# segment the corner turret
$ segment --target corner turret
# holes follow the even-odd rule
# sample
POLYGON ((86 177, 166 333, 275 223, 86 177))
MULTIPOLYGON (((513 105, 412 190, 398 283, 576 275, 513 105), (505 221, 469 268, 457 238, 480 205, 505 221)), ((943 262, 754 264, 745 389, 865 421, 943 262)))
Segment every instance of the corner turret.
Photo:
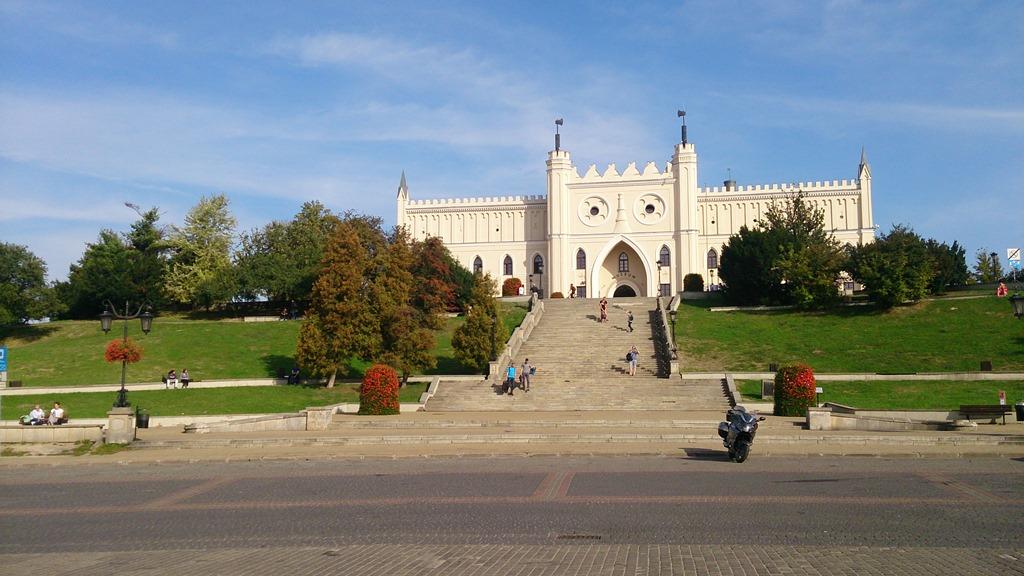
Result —
POLYGON ((872 180, 870 166, 868 162, 865 149, 862 147, 857 180, 860 193, 860 219, 861 225, 859 237, 860 243, 866 244, 874 241, 874 231, 872 197, 872 180))

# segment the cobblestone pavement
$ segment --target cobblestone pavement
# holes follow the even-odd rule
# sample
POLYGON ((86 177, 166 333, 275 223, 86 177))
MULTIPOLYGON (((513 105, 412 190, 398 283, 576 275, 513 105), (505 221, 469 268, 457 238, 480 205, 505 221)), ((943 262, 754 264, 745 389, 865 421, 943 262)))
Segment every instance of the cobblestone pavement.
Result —
POLYGON ((590 458, 568 457, 239 463, 25 468, 0 477, 0 574, 291 574, 581 574, 1024 574, 1024 462, 1012 460, 763 459, 738 466, 729 462, 649 457, 590 458))

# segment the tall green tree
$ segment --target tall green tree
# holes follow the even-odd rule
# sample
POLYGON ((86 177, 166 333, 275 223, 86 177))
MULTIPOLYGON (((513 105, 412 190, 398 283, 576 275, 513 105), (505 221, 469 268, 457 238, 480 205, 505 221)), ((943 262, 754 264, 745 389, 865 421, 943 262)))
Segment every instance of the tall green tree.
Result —
POLYGON ((801 193, 784 202, 772 204, 754 230, 742 227, 739 233, 731 237, 722 254, 720 276, 725 283, 725 294, 729 299, 742 304, 770 303, 775 304, 794 304, 805 307, 828 305, 838 299, 837 279, 845 261, 845 257, 841 246, 824 227, 824 213, 807 202, 801 193))
POLYGON ((456 329, 452 339, 452 343, 457 361, 481 371, 487 371, 489 362, 495 360, 508 339, 509 334, 502 320, 500 310, 494 295, 497 289, 495 281, 488 275, 475 274, 473 288, 464 323, 456 329))
POLYGON ((314 283, 319 273, 325 245, 340 219, 318 202, 306 202, 298 213, 289 223, 272 222, 261 228, 241 235, 239 250, 235 253, 240 295, 253 299, 262 297, 272 300, 308 300, 314 283))
POLYGON ((977 251, 975 256, 976 260, 974 269, 977 280, 983 283, 989 283, 998 281, 1005 276, 998 254, 995 252, 989 252, 986 248, 982 248, 977 251))
POLYGON ((71 265, 67 281, 58 284, 57 289, 61 299, 67 307, 67 316, 73 318, 93 318, 103 310, 105 301, 110 300, 116 307, 125 301, 140 302, 140 295, 136 290, 133 275, 133 251, 123 238, 112 230, 101 230, 97 242, 87 244, 86 249, 77 263, 71 265))
POLYGON ((167 289, 170 296, 177 302, 190 305, 194 308, 210 308, 230 301, 236 294, 236 283, 233 272, 231 253, 236 221, 229 211, 229 200, 225 195, 203 197, 188 213, 183 227, 174 229, 169 240, 173 253, 167 278, 167 289))
POLYGON ((131 282, 138 301, 148 301, 158 309, 163 307, 166 300, 166 294, 164 288, 168 265, 168 252, 170 248, 167 242, 165 230, 158 225, 160 211, 155 207, 143 212, 139 211, 139 219, 134 222, 125 237, 126 244, 133 250, 130 258, 131 282))
POLYGON ((31 319, 37 319, 53 315, 62 309, 62 305, 53 289, 45 280, 46 270, 45 262, 23 246, 9 243, 0 243, 0 324, 23 323, 31 319))
POLYGON ((932 266, 932 276, 929 282, 929 292, 933 294, 944 294, 949 287, 966 285, 969 277, 964 248, 955 240, 951 246, 933 239, 927 239, 926 246, 932 266))
POLYGON ((401 372, 403 387, 414 372, 437 365, 432 352, 434 337, 433 328, 440 325, 438 310, 417 306, 414 300, 414 288, 420 285, 423 280, 414 276, 415 255, 405 227, 395 228, 386 250, 380 253, 378 259, 378 272, 373 287, 373 300, 379 315, 382 344, 381 360, 401 372))
POLYGON ((906 225, 894 225, 889 233, 881 235, 872 243, 853 247, 849 250, 849 272, 853 278, 864 285, 870 297, 882 307, 889 308, 907 301, 917 301, 925 296, 933 276, 933 269, 927 246, 922 238, 906 225))

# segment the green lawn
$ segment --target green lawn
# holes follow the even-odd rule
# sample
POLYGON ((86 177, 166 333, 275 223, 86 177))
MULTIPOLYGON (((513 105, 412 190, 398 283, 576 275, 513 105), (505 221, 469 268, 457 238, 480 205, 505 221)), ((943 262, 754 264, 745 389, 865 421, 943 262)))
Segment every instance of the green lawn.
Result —
MULTIPOLYGON (((142 335, 138 321, 129 323, 129 336, 141 344, 144 350, 143 360, 128 367, 127 382, 155 382, 170 369, 188 369, 194 380, 258 378, 272 377, 292 369, 300 321, 252 323, 224 320, 192 320, 181 317, 160 317, 155 320, 151 334, 142 335)), ((98 321, 61 321, 38 325, 0 328, 0 341, 9 347, 9 380, 20 380, 27 387, 120 383, 120 365, 106 363, 103 358, 106 343, 121 336, 121 325, 117 324, 110 334, 103 335, 98 321)), ((437 332, 434 351, 438 366, 428 374, 473 374, 473 370, 456 362, 451 346, 451 334, 464 321, 462 317, 448 319, 444 330, 437 332)), ((511 329, 519 325, 526 313, 525 304, 502 303, 506 323, 511 329)), ((354 372, 348 378, 359 378, 369 364, 353 361, 354 372)))
POLYGON ((896 373, 950 371, 978 371, 981 360, 991 360, 996 371, 1024 370, 1024 322, 1014 318, 1006 299, 992 296, 972 299, 944 299, 883 311, 868 306, 842 307, 822 312, 781 311, 767 312, 709 312, 708 307, 721 305, 720 300, 684 301, 679 310, 676 330, 682 369, 686 371, 718 370, 729 371, 767 370, 769 363, 785 364, 803 362, 820 372, 865 372, 896 373))
MULTIPOLYGON (((339 384, 332 389, 308 386, 279 386, 162 390, 128 392, 128 397, 132 405, 145 409, 153 416, 242 414, 295 412, 307 407, 359 402, 358 384, 339 384)), ((104 418, 116 398, 116 392, 84 392, 80 393, 7 396, 2 397, 2 419, 12 420, 28 413, 36 403, 48 410, 55 402, 61 402, 68 412, 73 422, 75 418, 104 418)), ((417 402, 428 383, 411 383, 399 391, 401 402, 417 402)))
MULTIPOLYGON (((817 385, 823 388, 823 393, 819 397, 820 402, 832 402, 864 409, 955 409, 962 404, 998 404, 998 393, 1001 389, 1007 393, 1007 402, 1011 404, 1024 399, 1024 381, 819 381, 817 385)), ((760 380, 744 380, 736 383, 744 398, 760 399, 760 380)))

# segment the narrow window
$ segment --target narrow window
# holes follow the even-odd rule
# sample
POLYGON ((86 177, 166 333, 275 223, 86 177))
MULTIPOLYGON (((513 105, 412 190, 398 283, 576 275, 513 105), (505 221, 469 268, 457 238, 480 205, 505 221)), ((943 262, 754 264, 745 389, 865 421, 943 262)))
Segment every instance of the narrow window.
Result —
POLYGON ((478 274, 482 273, 483 266, 482 259, 478 256, 474 259, 473 266, 473 270, 474 274, 478 274))
POLYGON ((659 263, 663 266, 670 266, 670 252, 668 247, 663 245, 660 251, 659 258, 659 263))
POLYGON ((718 254, 714 249, 710 249, 707 254, 707 269, 718 269, 718 254))
POLYGON ((629 272, 629 260, 627 255, 625 252, 621 252, 618 258, 618 271, 621 273, 629 272))
POLYGON ((543 274, 543 259, 538 253, 533 260, 533 272, 536 274, 543 274))
POLYGON ((577 251, 576 258, 576 270, 586 270, 586 255, 582 248, 577 251))
POLYGON ((662 283, 661 285, 660 283, 660 295, 663 296, 669 296, 671 293, 671 288, 670 284, 666 283, 662 283))
POLYGON ((586 292, 586 287, 585 285, 581 285, 576 287, 576 298, 585 298, 587 297, 586 292))
POLYGON ((503 271, 505 276, 513 276, 513 263, 511 257, 507 254, 504 259, 503 266, 504 270, 503 271))

